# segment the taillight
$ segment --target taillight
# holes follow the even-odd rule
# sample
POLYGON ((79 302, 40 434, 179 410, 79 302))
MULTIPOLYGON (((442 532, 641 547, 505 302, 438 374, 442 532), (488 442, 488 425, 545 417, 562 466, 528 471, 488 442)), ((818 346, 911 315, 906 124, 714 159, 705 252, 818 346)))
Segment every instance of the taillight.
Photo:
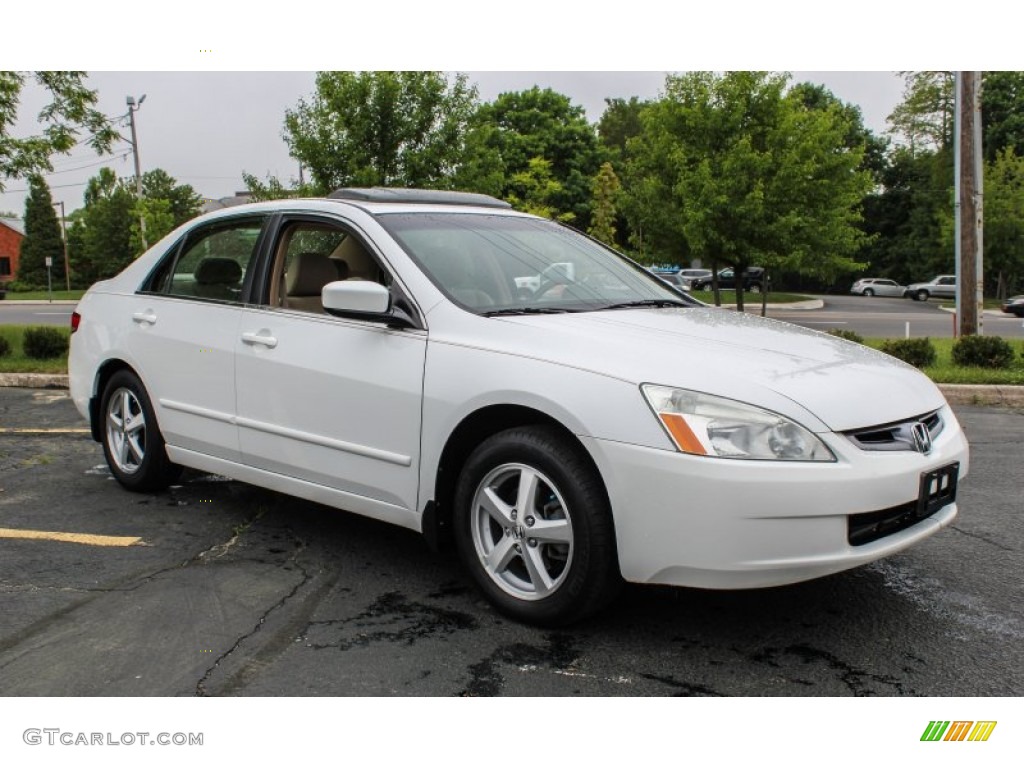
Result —
POLYGON ((77 312, 72 312, 70 323, 71 325, 71 334, 77 331, 79 327, 81 320, 81 315, 77 312))

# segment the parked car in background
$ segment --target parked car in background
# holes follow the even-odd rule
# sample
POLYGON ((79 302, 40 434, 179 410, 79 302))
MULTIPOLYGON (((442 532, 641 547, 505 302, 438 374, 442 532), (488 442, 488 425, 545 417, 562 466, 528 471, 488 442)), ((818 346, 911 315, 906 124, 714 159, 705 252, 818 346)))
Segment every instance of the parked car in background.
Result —
MULTIPOLYGON (((745 292, 758 293, 764 290, 765 270, 760 267, 748 267, 743 274, 742 285, 745 292)), ((732 290, 736 288, 736 279, 735 270, 730 267, 722 270, 718 273, 719 288, 732 290)), ((703 277, 696 278, 691 281, 691 288, 695 291, 711 290, 713 284, 711 273, 703 277)))
POLYGON ((689 280, 682 275, 681 271, 671 272, 667 272, 654 270, 650 270, 654 276, 667 283, 673 287, 687 292, 691 290, 689 280))
POLYGON ((1002 305, 1002 311, 1006 313, 1013 314, 1020 318, 1024 318, 1024 295, 1019 295, 1008 298, 1002 305))
POLYGON ((850 289, 851 294, 867 296, 888 296, 903 297, 907 290, 906 286, 901 285, 890 279, 878 278, 863 278, 856 281, 850 289))
POLYGON ((957 483, 968 471, 968 442, 938 387, 917 369, 872 349, 793 325, 708 307, 671 288, 634 262, 562 224, 515 211, 498 199, 464 193, 389 189, 342 189, 324 199, 278 200, 227 208, 193 219, 166 236, 115 277, 92 285, 71 315, 70 396, 100 444, 114 479, 131 492, 155 492, 177 481, 183 466, 224 476, 419 531, 436 546, 452 540, 467 570, 496 608, 519 620, 562 625, 596 611, 613 597, 621 581, 722 589, 769 587, 823 576, 889 556, 931 536, 957 518, 957 483), (544 276, 527 298, 515 277, 544 276))
POLYGON ((940 275, 927 282, 910 284, 907 288, 905 295, 917 301, 925 301, 932 297, 947 298, 955 298, 956 292, 956 279, 954 275, 940 275))

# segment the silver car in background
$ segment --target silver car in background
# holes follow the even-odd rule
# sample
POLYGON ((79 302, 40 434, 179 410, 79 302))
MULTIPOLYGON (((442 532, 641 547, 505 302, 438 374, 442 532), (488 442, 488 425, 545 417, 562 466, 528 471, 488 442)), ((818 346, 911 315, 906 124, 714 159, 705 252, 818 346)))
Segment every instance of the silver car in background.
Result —
POLYGON ((904 297, 906 293, 906 287, 901 285, 890 279, 876 278, 864 278, 855 282, 850 290, 851 294, 867 296, 885 296, 904 297))

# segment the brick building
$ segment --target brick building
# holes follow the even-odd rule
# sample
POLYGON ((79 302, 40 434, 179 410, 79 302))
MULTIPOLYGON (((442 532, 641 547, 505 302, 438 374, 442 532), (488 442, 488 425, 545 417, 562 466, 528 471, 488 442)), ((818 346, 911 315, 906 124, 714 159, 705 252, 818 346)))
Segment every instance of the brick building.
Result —
POLYGON ((24 238, 24 229, 22 220, 7 218, 0 218, 0 283, 5 283, 14 280, 17 273, 21 243, 24 238))

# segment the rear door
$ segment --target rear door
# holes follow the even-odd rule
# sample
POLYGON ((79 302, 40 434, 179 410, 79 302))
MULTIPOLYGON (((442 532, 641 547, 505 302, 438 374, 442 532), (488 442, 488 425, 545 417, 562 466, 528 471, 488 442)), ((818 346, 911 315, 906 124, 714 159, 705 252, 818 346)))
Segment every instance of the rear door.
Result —
POLYGON ((266 217, 250 216, 219 221, 195 228, 168 254, 136 295, 129 302, 133 330, 125 342, 127 350, 152 399, 163 436, 170 445, 233 461, 239 458, 237 431, 235 424, 234 357, 243 297, 247 290, 266 217))

